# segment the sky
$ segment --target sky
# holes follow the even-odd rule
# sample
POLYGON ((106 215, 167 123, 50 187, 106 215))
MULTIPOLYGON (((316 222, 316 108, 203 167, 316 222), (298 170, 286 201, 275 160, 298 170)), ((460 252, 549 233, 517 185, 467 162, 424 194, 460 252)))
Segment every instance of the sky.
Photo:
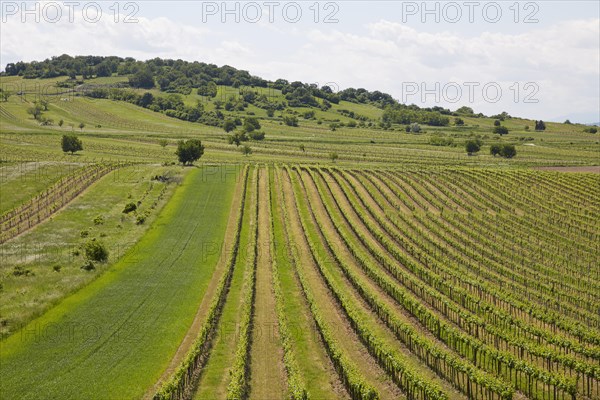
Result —
POLYGON ((403 103, 456 109, 464 105, 490 116, 505 111, 514 116, 548 120, 593 123, 600 121, 600 2, 596 1, 321 1, 267 1, 254 2, 190 1, 100 1, 42 2, 0 1, 0 62, 2 70, 10 62, 39 60, 63 54, 78 55, 113 55, 144 60, 157 57, 230 65, 269 80, 281 78, 325 85, 339 90, 350 87, 387 92, 403 103))

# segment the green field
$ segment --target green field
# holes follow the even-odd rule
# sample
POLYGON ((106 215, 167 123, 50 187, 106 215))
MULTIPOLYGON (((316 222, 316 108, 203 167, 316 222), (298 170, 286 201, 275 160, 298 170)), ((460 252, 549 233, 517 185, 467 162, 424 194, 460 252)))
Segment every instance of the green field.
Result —
POLYGON ((211 250, 224 234, 236 181, 235 177, 224 182, 218 174, 208 174, 206 169, 194 169, 187 177, 151 228, 135 247, 99 278, 2 342, 2 393, 10 397, 29 398, 49 397, 126 398, 139 397, 160 375, 170 360, 191 323, 191 318, 201 299, 218 259, 219 253, 211 250), (65 369, 66 364, 75 367, 65 369))
MULTIPOLYGON (((407 132, 405 123, 384 123, 385 107, 375 101, 338 101, 325 108, 323 98, 313 97, 312 105, 286 106, 271 113, 257 101, 238 109, 217 103, 242 99, 249 89, 219 84, 214 98, 196 93, 179 94, 180 108, 157 111, 127 101, 92 97, 83 90, 128 85, 129 75, 89 78, 67 89, 68 77, 26 79, 20 76, 0 76, 0 86, 21 88, 0 104, 0 218, 4 243, 0 244, 0 398, 171 399, 482 399, 600 399, 600 271, 598 267, 600 228, 600 137, 584 125, 546 122, 546 129, 536 131, 534 119, 448 114, 450 123, 438 127, 421 123, 419 132, 407 132), (256 117, 265 138, 230 145, 222 122, 237 119, 242 123, 256 117), (175 153, 179 140, 200 139, 206 150, 193 166, 181 166, 175 153), (217 126, 168 116, 201 103, 204 114, 223 112, 217 126), (84 148, 72 155, 61 152, 61 136, 77 134, 84 148), (106 247, 109 256, 86 270, 90 242, 106 247), (41 99, 47 100, 46 125, 27 112, 41 99), (493 145, 514 145, 517 153, 512 159, 489 153, 493 145), (481 151, 468 155, 464 144, 478 139, 481 151), (506 136, 492 133, 497 123, 510 129, 506 136), (293 114, 299 126, 284 123, 293 114), (95 167, 103 174, 86 178, 95 167), (240 150, 246 144, 252 151, 246 156, 240 150)), ((253 87, 256 97, 266 93, 274 104, 293 100, 272 84, 253 87)), ((166 98, 172 94, 157 88, 127 88, 138 97, 166 98)))

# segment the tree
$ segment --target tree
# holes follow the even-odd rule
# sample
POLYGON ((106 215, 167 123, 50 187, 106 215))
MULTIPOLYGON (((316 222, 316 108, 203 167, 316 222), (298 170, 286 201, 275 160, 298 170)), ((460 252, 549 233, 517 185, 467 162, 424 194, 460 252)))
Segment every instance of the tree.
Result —
POLYGON ((192 164, 202 156, 205 148, 199 139, 190 139, 186 141, 182 140, 178 142, 178 147, 175 154, 177 155, 179 160, 183 165, 192 164))
POLYGON ((151 105, 154 101, 154 97, 152 93, 148 92, 145 92, 141 97, 138 103, 139 106, 146 108, 151 105))
POLYGON ((73 155, 76 151, 80 151, 84 149, 83 148, 81 140, 79 139, 74 135, 64 135, 62 136, 61 145, 62 149, 65 153, 69 152, 73 155))
POLYGON ((64 123, 64 120, 62 119, 60 119, 58 123, 59 127, 62 127, 64 123))
POLYGON ((535 130, 538 131, 542 131, 546 129, 546 127, 545 123, 541 120, 537 121, 535 121, 535 130))
POLYGON ((244 145, 241 149, 241 153, 246 156, 247 156, 252 153, 252 149, 247 145, 244 145))
POLYGON ((509 130, 504 126, 496 126, 493 131, 493 133, 501 135, 505 135, 509 133, 509 130))
POLYGON ((155 86, 154 79, 153 75, 148 69, 144 68, 135 73, 134 75, 129 78, 129 83, 131 87, 138 88, 150 89, 155 86))
POLYGON ((305 146, 304 144, 300 144, 299 149, 303 152, 305 152, 305 146))
POLYGON ((236 125, 234 120, 228 119, 223 124, 223 129, 228 133, 236 129, 236 125))
POLYGON ((159 139, 159 141, 158 142, 161 147, 166 148, 166 147, 169 143, 170 142, 166 139, 159 139))
POLYGON ((515 157, 517 153, 514 145, 505 144, 504 146, 503 144, 501 151, 500 150, 500 155, 505 158, 511 158, 515 157))
POLYGON ((260 141, 264 139, 265 137, 265 133, 260 131, 254 131, 248 134, 249 138, 253 140, 260 141))
POLYGON ((479 141, 475 140, 468 140, 465 144, 465 148, 468 154, 468 155, 472 155, 480 150, 481 145, 479 141))
POLYGON ((275 110, 272 108, 268 108, 266 111, 267 116, 270 118, 272 118, 274 115, 275 110))
POLYGON ((296 116, 288 114, 287 114, 283 116, 283 122, 288 126, 297 127, 298 125, 298 119, 296 116))
POLYGON ((501 121, 497 119, 494 121, 494 126, 496 126, 496 127, 501 125, 501 121))
POLYGON ((417 123, 412 123, 414 124, 410 125, 410 131, 413 133, 419 133, 421 130, 420 125, 417 123))
POLYGON ((28 108, 27 111, 28 114, 32 115, 35 120, 39 120, 42 114, 42 108, 39 104, 35 104, 34 106, 28 108))
POLYGON ((231 135, 228 136, 228 143, 231 144, 235 144, 236 146, 240 146, 241 142, 248 141, 248 137, 245 132, 236 132, 231 135))
POLYGON ((464 120, 462 118, 458 118, 458 117, 454 119, 454 122, 455 126, 463 126, 464 124, 464 120))
POLYGON ((502 147, 500 144, 492 144, 490 147, 490 154, 495 157, 496 155, 500 154, 502 147))
POLYGON ((3 101, 6 102, 7 102, 9 98, 13 93, 12 91, 2 89, 1 87, 0 89, 0 95, 3 101))
POLYGON ((261 129, 261 126, 257 118, 253 117, 248 117, 244 119, 243 128, 247 133, 252 132, 252 131, 261 129))
POLYGON ((42 111, 48 111, 49 101, 47 100, 40 100, 36 103, 44 110, 42 111))
POLYGON ((86 126, 85 125, 82 121, 79 125, 80 130, 84 130, 82 129, 86 126))
POLYGON ((464 105, 456 110, 456 113, 461 114, 473 115, 474 113, 473 109, 464 105))
POLYGON ((568 119, 564 121, 564 125, 565 124, 571 125, 572 124, 570 120, 568 119))

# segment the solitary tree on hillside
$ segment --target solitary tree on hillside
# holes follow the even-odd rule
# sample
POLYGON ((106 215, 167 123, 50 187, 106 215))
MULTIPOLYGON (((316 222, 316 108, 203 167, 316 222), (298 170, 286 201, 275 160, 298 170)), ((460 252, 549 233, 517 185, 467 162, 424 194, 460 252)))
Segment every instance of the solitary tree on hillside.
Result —
POLYGON ((184 141, 182 140, 178 142, 178 147, 175 154, 178 156, 179 161, 184 165, 190 165, 197 160, 203 155, 205 147, 201 143, 200 139, 189 139, 191 140, 184 141))
POLYGON ((80 130, 84 130, 82 129, 86 126, 85 125, 82 121, 79 125, 80 130))
POLYGON ((77 151, 79 151, 83 150, 82 142, 81 141, 77 136, 73 135, 62 135, 61 145, 63 152, 68 153, 69 151, 72 155, 73 154, 77 151))
POLYGON ((541 120, 535 122, 535 130, 538 131, 542 131, 546 129, 546 127, 545 123, 541 120))
POLYGON ((501 135, 505 135, 509 133, 509 129, 504 126, 496 126, 493 131, 493 133, 501 135))
POLYGON ((39 104, 35 104, 35 105, 27 109, 27 113, 31 115, 32 115, 35 120, 39 120, 42 114, 42 108, 39 104))
POLYGON ((468 155, 472 155, 475 153, 479 152, 481 145, 477 140, 470 140, 465 143, 465 148, 468 154, 468 155))

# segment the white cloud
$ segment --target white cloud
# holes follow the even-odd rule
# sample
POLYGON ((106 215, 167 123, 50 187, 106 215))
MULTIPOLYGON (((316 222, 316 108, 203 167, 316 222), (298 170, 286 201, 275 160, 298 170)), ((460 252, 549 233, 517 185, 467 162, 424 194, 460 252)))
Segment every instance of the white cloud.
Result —
MULTIPOLYGON (((249 26, 221 26, 186 25, 165 17, 148 18, 138 17, 138 24, 113 23, 112 15, 106 15, 97 23, 62 21, 56 24, 42 23, 21 23, 19 19, 11 18, 1 26, 1 64, 21 60, 38 60, 62 53, 129 56, 141 59, 158 57, 177 58, 232 65, 268 79, 284 78, 319 83, 335 82, 342 88, 350 86, 385 91, 401 99, 403 82, 425 82, 430 89, 436 83, 459 82, 498 82, 503 88, 503 99, 495 104, 484 102, 479 91, 477 102, 468 105, 466 93, 460 103, 440 105, 456 108, 465 104, 485 113, 494 113, 505 110, 512 114, 546 119, 575 113, 597 115, 599 107, 600 19, 571 20, 514 34, 487 32, 471 35, 448 32, 425 32, 397 23, 383 20, 365 25, 366 30, 359 36, 358 28, 339 25, 334 29, 309 27, 310 31, 294 25, 257 24, 249 26), (514 103, 509 87, 515 82, 536 82, 540 89, 537 104, 514 103)), ((420 99, 414 95, 410 100, 420 104, 420 99)))

